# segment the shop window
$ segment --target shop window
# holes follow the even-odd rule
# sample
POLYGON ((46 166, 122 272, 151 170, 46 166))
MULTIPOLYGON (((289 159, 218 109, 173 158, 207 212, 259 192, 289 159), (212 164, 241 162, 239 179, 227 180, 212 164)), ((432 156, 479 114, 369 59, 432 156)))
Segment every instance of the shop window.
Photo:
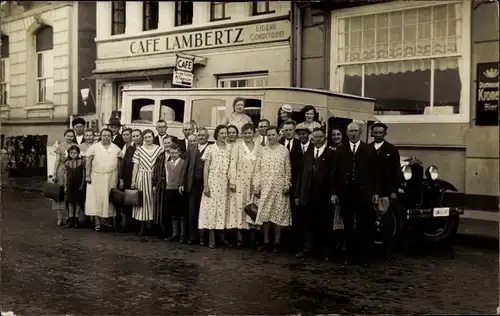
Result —
POLYGON ((191 1, 176 1, 175 4, 175 13, 176 11, 175 20, 175 26, 189 25, 192 24, 193 14, 193 2, 191 1))
POLYGON ((212 21, 216 21, 228 19, 231 18, 226 16, 226 2, 210 2, 210 20, 212 21))
POLYGON ((242 76, 218 76, 218 87, 221 88, 256 87, 266 87, 268 84, 268 77, 267 73, 265 74, 258 74, 242 76))
POLYGON ((164 120, 167 122, 174 122, 183 123, 184 119, 185 101, 178 99, 165 99, 160 101, 160 111, 159 118, 164 120))
POLYGON ((8 104, 9 78, 10 69, 9 58, 9 36, 1 36, 1 43, 0 66, 0 105, 4 105, 8 104))
POLYGON ((226 115, 226 100, 218 99, 207 98, 205 99, 192 100, 191 120, 194 120, 198 126, 203 127, 214 127, 218 125, 223 119, 226 115))
POLYGON ((461 53, 467 48, 462 39, 463 31, 462 18, 463 2, 451 2, 447 4, 427 5, 422 7, 385 12, 376 10, 369 13, 357 15, 353 14, 348 17, 339 17, 335 19, 337 33, 336 69, 337 91, 376 99, 376 112, 380 115, 399 115, 460 114, 460 106, 466 106, 468 99, 464 97, 468 85, 465 81, 464 58, 461 53))
POLYGON ((143 4, 143 31, 155 30, 158 29, 159 15, 159 1, 144 1, 143 4))
POLYGON ((126 19, 126 1, 113 1, 111 2, 112 6, 111 18, 112 28, 112 35, 116 35, 123 34, 125 33, 126 19))
POLYGON ((246 98, 245 105, 245 113, 252 118, 252 121, 255 126, 257 126, 259 121, 261 118, 261 107, 262 101, 259 99, 246 98))
POLYGON ((53 40, 53 30, 51 26, 44 26, 37 31, 35 35, 36 41, 36 49, 37 81, 37 103, 45 103, 53 101, 53 89, 54 83, 53 79, 54 69, 53 40))
POLYGON ((252 1, 252 13, 254 16, 258 15, 274 13, 275 12, 274 10, 270 10, 270 1, 252 1))
POLYGON ((136 99, 133 99, 131 109, 132 112, 131 123, 136 124, 153 124, 153 113, 154 105, 155 101, 151 99, 145 98, 140 98, 136 99))

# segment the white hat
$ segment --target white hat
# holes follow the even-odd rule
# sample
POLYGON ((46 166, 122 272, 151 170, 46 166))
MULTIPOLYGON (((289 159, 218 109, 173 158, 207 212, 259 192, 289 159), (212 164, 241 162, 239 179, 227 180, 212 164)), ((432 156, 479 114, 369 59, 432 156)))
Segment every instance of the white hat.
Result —
POLYGON ((292 113, 293 111, 293 109, 291 105, 287 104, 286 104, 282 106, 281 109, 283 111, 288 113, 292 113))

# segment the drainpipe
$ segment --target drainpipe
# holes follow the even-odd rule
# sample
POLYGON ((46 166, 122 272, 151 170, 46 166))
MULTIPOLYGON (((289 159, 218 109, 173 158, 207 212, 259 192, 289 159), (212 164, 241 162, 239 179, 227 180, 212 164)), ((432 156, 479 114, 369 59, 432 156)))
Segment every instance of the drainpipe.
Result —
POLYGON ((293 1, 292 2, 292 11, 291 22, 292 26, 291 58, 291 69, 292 67, 291 76, 291 87, 301 87, 301 70, 302 30, 302 12, 299 4, 293 1))

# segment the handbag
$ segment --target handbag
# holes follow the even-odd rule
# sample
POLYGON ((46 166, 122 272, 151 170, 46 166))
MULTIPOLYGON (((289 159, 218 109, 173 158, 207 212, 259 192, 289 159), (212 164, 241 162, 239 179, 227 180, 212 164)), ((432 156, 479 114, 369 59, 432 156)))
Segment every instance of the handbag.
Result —
POLYGON ((64 187, 58 183, 48 182, 44 185, 43 193, 43 197, 53 200, 57 202, 62 202, 64 199, 64 187))
POLYGON ((255 203, 251 203, 244 208, 244 212, 255 222, 257 216, 258 210, 258 208, 256 204, 255 203))
POLYGON ((125 198, 124 191, 118 188, 112 188, 110 192, 110 200, 114 205, 119 206, 123 206, 125 198))
POLYGON ((132 206, 141 207, 143 204, 143 191, 137 190, 128 189, 123 191, 124 193, 124 200, 123 205, 126 206, 132 206))

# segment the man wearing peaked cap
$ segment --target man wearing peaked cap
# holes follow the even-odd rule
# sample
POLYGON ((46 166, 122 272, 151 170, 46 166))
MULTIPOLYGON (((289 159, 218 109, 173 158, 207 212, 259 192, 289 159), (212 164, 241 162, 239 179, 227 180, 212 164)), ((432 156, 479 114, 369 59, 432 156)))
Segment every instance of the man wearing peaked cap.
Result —
POLYGON ((76 138, 75 141, 78 145, 82 144, 84 141, 84 133, 86 122, 83 118, 76 118, 72 120, 72 127, 75 133, 76 138))
POLYGON ((397 212, 397 194, 399 186, 400 166, 400 156, 397 148, 392 144, 385 140, 387 133, 387 125, 377 120, 371 127, 371 135, 375 140, 370 144, 375 154, 373 166, 378 174, 376 178, 380 179, 377 194, 381 199, 385 198, 390 201, 387 210, 380 216, 381 224, 381 230, 384 240, 384 254, 387 260, 391 258, 393 244, 394 243, 392 234, 393 230, 393 225, 391 212, 397 212))

